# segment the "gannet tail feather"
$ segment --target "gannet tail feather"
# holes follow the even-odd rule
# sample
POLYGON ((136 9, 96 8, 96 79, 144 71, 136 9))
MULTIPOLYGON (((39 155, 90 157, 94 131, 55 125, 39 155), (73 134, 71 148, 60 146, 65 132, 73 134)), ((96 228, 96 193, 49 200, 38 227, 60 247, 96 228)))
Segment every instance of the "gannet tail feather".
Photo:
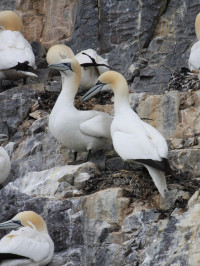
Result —
POLYGON ((169 162, 167 158, 162 158, 162 160, 161 161, 149 159, 134 159, 134 161, 139 162, 139 163, 147 165, 154 168, 158 170, 166 173, 170 173, 170 175, 172 170, 171 170, 169 162))
POLYGON ((11 253, 0 253, 0 263, 2 260, 6 260, 21 259, 30 259, 27 257, 11 253))
POLYGON ((147 165, 145 165, 145 166, 149 172, 149 173, 151 176, 158 190, 163 198, 165 197, 165 191, 167 191, 167 187, 166 182, 165 173, 154 168, 150 167, 147 165))

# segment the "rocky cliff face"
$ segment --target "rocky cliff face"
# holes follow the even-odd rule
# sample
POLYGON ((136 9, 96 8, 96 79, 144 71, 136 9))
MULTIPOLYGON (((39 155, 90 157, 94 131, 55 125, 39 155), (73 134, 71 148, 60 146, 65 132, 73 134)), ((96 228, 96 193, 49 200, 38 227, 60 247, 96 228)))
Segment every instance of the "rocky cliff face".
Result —
MULTIPOLYGON (((12 163, 11 173, 0 191, 0 222, 10 219, 18 212, 24 210, 32 210, 42 215, 47 223, 50 234, 55 244, 55 253, 50 266, 91 266, 178 265, 200 265, 199 243, 200 199, 199 193, 200 159, 200 83, 198 79, 180 71, 181 67, 186 67, 191 45, 195 42, 194 22, 195 16, 200 10, 200 4, 195 0, 142 1, 70 0, 14 1, 1 1, 1 9, 14 9, 22 16, 25 36, 31 42, 36 56, 39 79, 29 79, 28 85, 22 87, 20 80, 13 88, 5 81, 0 94, 0 132, 8 134, 10 141, 4 144, 11 157, 12 163), (69 150, 58 143, 48 131, 48 115, 55 101, 61 86, 60 79, 56 72, 48 71, 45 59, 46 50, 55 43, 67 43, 75 52, 92 47, 109 60, 111 66, 126 76, 131 88, 130 99, 132 107, 142 119, 157 128, 167 139, 170 151, 169 156, 171 167, 181 175, 179 179, 167 177, 168 191, 166 198, 162 199, 145 169, 130 164, 128 168, 112 150, 105 154, 94 154, 92 161, 78 166, 67 166, 71 156, 69 150)), ((102 110, 112 113, 113 107, 109 97, 103 95, 83 105, 77 96, 76 104, 78 108, 102 110)), ((1 230, 0 237, 6 233, 1 230)))

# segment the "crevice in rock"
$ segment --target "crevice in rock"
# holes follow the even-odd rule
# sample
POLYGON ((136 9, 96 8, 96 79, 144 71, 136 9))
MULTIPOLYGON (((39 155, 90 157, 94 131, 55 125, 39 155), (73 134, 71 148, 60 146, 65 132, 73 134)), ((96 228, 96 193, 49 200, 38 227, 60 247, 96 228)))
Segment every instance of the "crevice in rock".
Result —
POLYGON ((98 47, 100 51, 100 1, 102 0, 97 0, 97 4, 98 16, 98 35, 97 33, 98 41, 97 39, 98 43, 98 47))
POLYGON ((161 15, 165 14, 169 5, 171 1, 172 0, 167 0, 165 7, 161 15))

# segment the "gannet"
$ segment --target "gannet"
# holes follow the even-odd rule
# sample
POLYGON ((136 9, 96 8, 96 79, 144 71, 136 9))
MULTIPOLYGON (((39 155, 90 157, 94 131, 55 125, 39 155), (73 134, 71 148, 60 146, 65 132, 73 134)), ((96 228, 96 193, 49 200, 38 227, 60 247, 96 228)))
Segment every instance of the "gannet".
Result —
POLYGON ((70 59, 63 59, 60 63, 56 64, 50 64, 49 67, 50 68, 59 70, 62 78, 62 90, 55 104, 49 117, 49 129, 53 136, 61 143, 70 149, 74 152, 74 156, 73 160, 75 164, 78 151, 87 151, 87 156, 85 161, 87 161, 90 155, 91 150, 96 150, 107 149, 111 143, 110 126, 112 119, 112 117, 106 113, 92 110, 90 111, 81 111, 77 110, 74 106, 74 98, 77 92, 79 85, 81 77, 81 68, 78 62, 74 57, 70 59))
POLYGON ((124 77, 120 73, 113 71, 109 71, 102 74, 99 78, 95 86, 88 91, 82 98, 85 101, 103 89, 112 89, 114 93, 114 105, 115 115, 111 125, 111 133, 114 149, 124 161, 130 161, 132 160, 145 166, 146 167, 161 195, 164 197, 164 193, 167 189, 165 175, 165 171, 169 164, 167 159, 168 149, 166 141, 162 135, 154 128, 140 119, 138 115, 132 110, 129 101, 129 92, 128 85, 124 77))
POLYGON ((49 49, 46 56, 46 60, 48 64, 55 64, 60 63, 61 60, 69 58, 73 58, 74 56, 74 54, 70 47, 67 46, 62 44, 56 44, 49 48, 49 49))
MULTIPOLYGON (((87 89, 91 88, 95 83, 98 77, 103 73, 109 70, 110 68, 106 59, 104 59, 100 56, 92 49, 88 49, 82 51, 75 56, 81 66, 81 80, 79 86, 79 88, 84 90, 87 89)), ((58 63, 63 59, 69 58, 73 58, 74 54, 71 49, 67 46, 62 44, 58 44, 53 46, 48 50, 46 58, 48 64, 53 64, 58 63)))
POLYGON ((12 11, 2 11, 0 14, 0 80, 5 79, 11 80, 15 80, 23 78, 25 84, 25 77, 30 76, 36 77, 38 76, 31 72, 32 70, 36 68, 35 63, 35 57, 32 50, 31 46, 26 39, 22 36, 23 26, 20 17, 16 13, 12 11))
POLYGON ((192 46, 190 54, 188 63, 190 71, 194 72, 199 73, 200 67, 200 12, 196 17, 195 23, 195 27, 196 35, 198 39, 198 41, 192 46))
POLYGON ((32 211, 25 211, 19 213, 10 220, 6 222, 0 223, 0 229, 19 229, 12 231, 0 240, 0 256, 1 266, 20 266, 25 265, 32 266, 47 265, 51 261, 54 251, 54 246, 53 242, 48 233, 46 224, 41 216, 32 211))
MULTIPOLYGON (((5 181, 8 176, 10 172, 11 166, 10 158, 7 152, 4 148, 0 146, 0 184, 1 184, 5 181)), ((0 142, 1 142, 7 139, 7 136, 3 134, 0 134, 0 142)))
POLYGON ((76 55, 76 58, 81 66, 81 81, 79 87, 80 89, 85 90, 90 88, 95 85, 97 78, 103 73, 109 70, 110 70, 110 68, 106 59, 104 59, 100 56, 92 49, 88 49, 82 51, 76 55))

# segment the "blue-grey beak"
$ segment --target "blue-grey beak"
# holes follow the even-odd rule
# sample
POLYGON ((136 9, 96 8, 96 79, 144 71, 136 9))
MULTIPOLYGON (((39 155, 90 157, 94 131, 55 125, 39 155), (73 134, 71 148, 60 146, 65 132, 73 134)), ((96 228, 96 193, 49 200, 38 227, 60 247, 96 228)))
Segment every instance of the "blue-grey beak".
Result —
POLYGON ((71 63, 69 62, 67 63, 63 63, 53 64, 49 64, 48 67, 52 69, 55 69, 61 71, 65 71, 69 70, 73 71, 71 67, 71 63))
POLYGON ((83 101, 87 100, 94 96, 95 95, 100 92, 105 84, 99 81, 95 84, 95 86, 93 87, 83 95, 82 100, 83 101))
POLYGON ((15 229, 23 226, 20 221, 10 220, 2 223, 0 223, 0 229, 15 229))

